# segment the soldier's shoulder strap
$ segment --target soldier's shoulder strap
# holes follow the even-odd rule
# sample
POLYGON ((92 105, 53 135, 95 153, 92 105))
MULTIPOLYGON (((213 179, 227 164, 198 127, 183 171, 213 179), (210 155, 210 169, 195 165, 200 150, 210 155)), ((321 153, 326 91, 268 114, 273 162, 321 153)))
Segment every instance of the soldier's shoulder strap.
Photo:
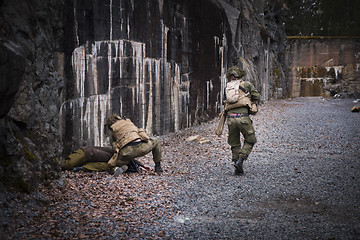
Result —
POLYGON ((248 92, 246 89, 239 85, 239 89, 240 89, 245 93, 247 94, 248 92))

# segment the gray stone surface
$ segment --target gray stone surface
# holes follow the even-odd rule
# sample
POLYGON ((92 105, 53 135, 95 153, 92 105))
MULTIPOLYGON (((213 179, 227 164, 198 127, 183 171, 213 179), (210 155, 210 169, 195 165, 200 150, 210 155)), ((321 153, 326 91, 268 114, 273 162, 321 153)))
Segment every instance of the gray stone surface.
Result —
POLYGON ((54 66, 54 52, 58 51, 61 42, 62 28, 62 13, 63 5, 61 1, 43 1, 39 0, 30 2, 17 1, 2 1, 0 5, 1 9, 0 19, 1 23, 0 36, 1 59, 0 63, 1 73, 0 86, 1 98, 0 140, 1 145, 0 152, 0 182, 21 191, 31 191, 41 182, 51 179, 58 175, 59 165, 56 159, 61 153, 61 144, 58 135, 59 122, 58 115, 60 104, 59 92, 63 86, 63 81, 54 66))

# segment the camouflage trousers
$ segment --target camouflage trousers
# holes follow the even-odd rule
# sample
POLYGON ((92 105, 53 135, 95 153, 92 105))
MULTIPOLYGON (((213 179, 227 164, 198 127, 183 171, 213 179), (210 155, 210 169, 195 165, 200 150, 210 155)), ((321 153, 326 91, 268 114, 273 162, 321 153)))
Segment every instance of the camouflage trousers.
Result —
POLYGON ((252 121, 249 117, 241 117, 237 118, 227 118, 228 132, 228 143, 231 147, 232 155, 232 161, 236 162, 239 157, 240 157, 246 160, 251 152, 253 147, 256 142, 255 129, 253 128, 252 121), (241 147, 240 134, 242 134, 244 138, 244 142, 241 147))
POLYGON ((108 159, 104 159, 104 162, 88 162, 86 158, 85 152, 81 149, 78 149, 69 155, 61 164, 61 168, 64 170, 71 170, 75 167, 79 167, 82 166, 82 169, 86 171, 107 171, 111 169, 111 168, 107 163, 108 159))
POLYGON ((160 144, 156 137, 150 137, 150 139, 146 142, 144 141, 136 145, 123 147, 119 152, 118 157, 116 162, 116 166, 120 167, 124 165, 126 165, 132 160, 138 157, 140 157, 152 152, 153 158, 154 163, 160 162, 162 160, 162 156, 160 144))

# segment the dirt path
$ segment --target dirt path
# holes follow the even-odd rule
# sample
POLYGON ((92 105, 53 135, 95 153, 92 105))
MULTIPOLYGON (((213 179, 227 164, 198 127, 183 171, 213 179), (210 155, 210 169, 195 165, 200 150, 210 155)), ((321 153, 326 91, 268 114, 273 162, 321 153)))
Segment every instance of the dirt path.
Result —
MULTIPOLYGON (((115 179, 105 173, 64 172, 62 178, 47 186, 42 186, 38 192, 29 195, 11 194, 1 197, 0 233, 6 239, 66 239, 70 238, 85 239, 360 239, 360 190, 359 186, 360 152, 360 113, 353 113, 349 111, 354 104, 351 99, 333 100, 324 100, 320 98, 300 98, 272 101, 260 108, 260 113, 252 118, 257 132, 258 142, 244 167, 245 176, 233 176, 234 167, 230 161, 230 149, 226 142, 227 130, 220 139, 213 133, 217 120, 205 124, 161 137, 162 143, 165 172, 159 175, 153 173, 125 174, 115 179), (189 143, 184 140, 193 135, 199 135, 210 140, 210 144, 189 143)), ((151 165, 151 155, 140 159, 151 165)))

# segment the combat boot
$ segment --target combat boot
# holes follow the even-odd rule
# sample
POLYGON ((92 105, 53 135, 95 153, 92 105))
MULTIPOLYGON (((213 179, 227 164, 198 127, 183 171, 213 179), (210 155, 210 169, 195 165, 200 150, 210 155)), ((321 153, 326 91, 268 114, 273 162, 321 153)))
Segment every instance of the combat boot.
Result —
POLYGON ((128 168, 128 167, 129 166, 125 165, 121 167, 115 167, 114 170, 113 174, 115 178, 119 176, 121 174, 125 172, 128 168))
POLYGON ((163 170, 161 166, 161 164, 162 163, 159 162, 155 163, 155 172, 161 173, 162 171, 163 173, 163 170))
POLYGON ((132 173, 139 172, 139 167, 137 163, 132 160, 131 160, 129 164, 126 166, 128 166, 128 170, 127 168, 126 173, 132 173))
POLYGON ((243 167, 243 163, 244 159, 240 158, 236 161, 236 162, 234 166, 235 168, 235 175, 242 175, 244 174, 243 167))
POLYGON ((82 169, 82 166, 81 166, 79 167, 75 167, 73 168, 73 172, 78 172, 84 169, 82 169))

